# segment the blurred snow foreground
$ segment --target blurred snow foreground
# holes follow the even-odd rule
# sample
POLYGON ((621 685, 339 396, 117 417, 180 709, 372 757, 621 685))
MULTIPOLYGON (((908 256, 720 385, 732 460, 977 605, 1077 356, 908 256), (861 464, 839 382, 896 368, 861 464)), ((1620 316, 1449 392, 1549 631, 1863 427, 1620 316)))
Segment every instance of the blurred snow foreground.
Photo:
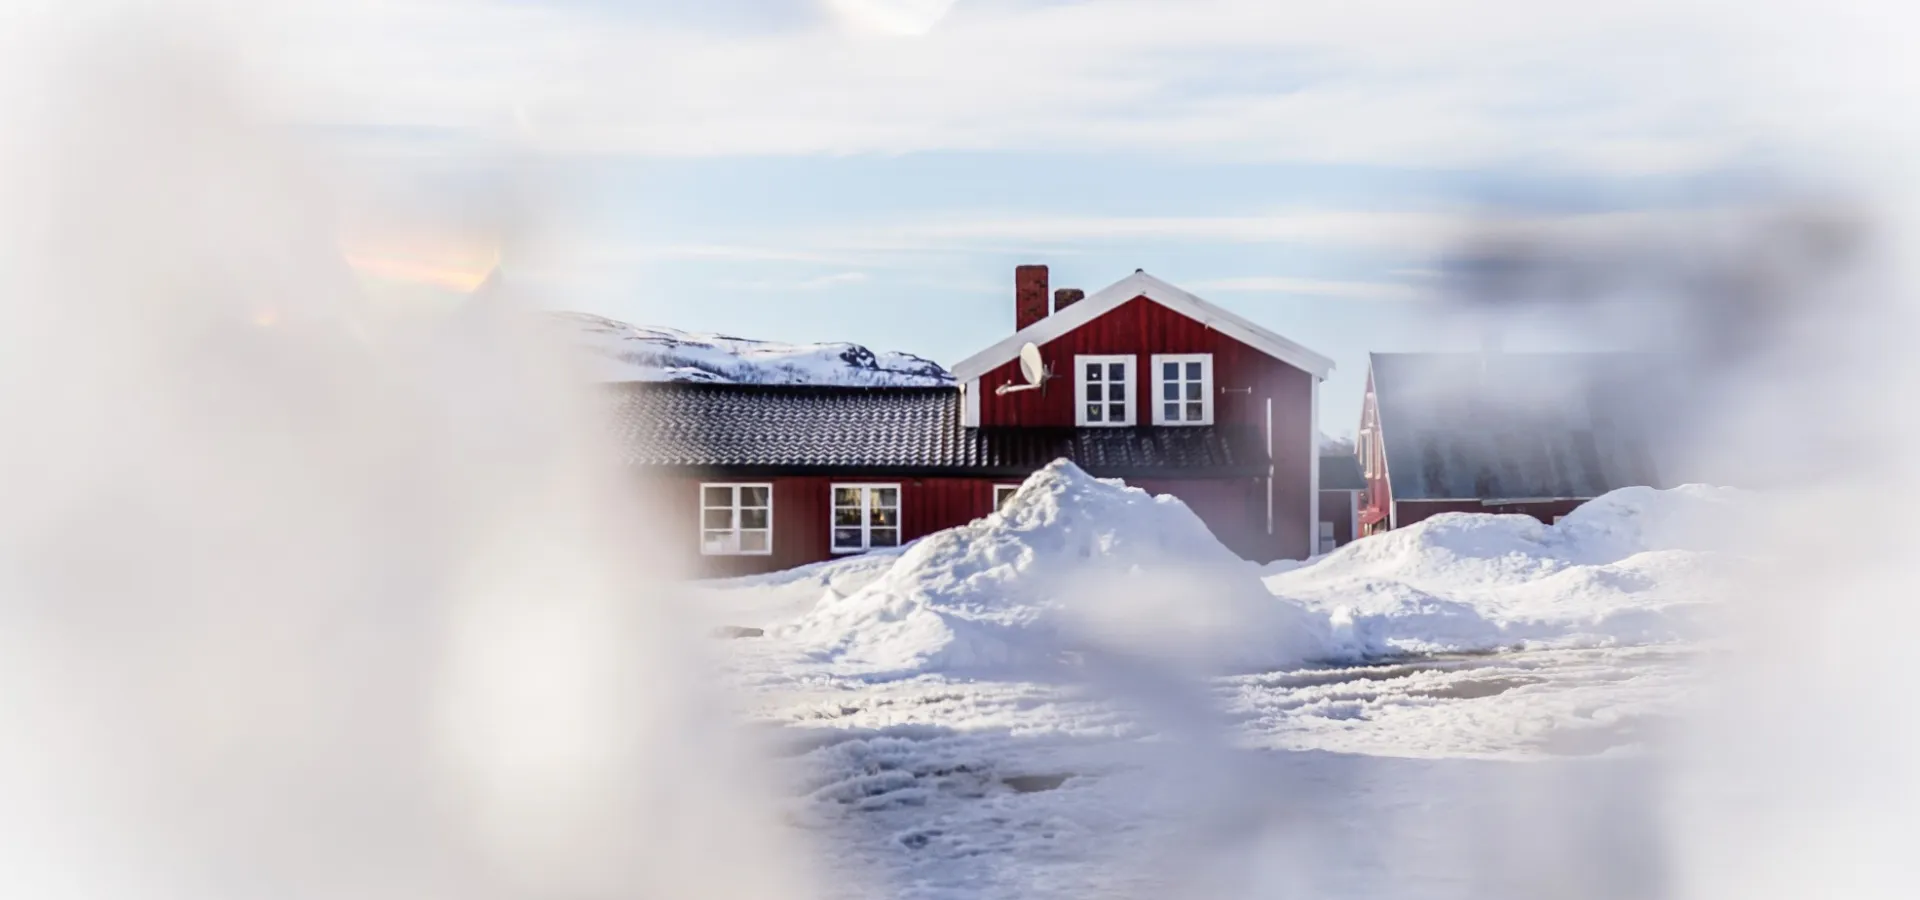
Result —
POLYGON ((1524 516, 1446 514, 1266 576, 1215 540, 1200 519, 1176 499, 1093 478, 1063 459, 1033 475, 1002 510, 972 523, 928 536, 881 562, 869 559, 824 564, 791 577, 821 580, 827 586, 814 606, 778 633, 844 672, 878 676, 1030 670, 1090 652, 1218 673, 1377 658, 1399 654, 1482 651, 1510 647, 1567 647, 1682 639, 1693 635, 1727 561, 1711 544, 1740 503, 1736 491, 1702 486, 1621 489, 1587 504, 1553 527, 1524 516))
POLYGON ((1065 897, 1644 898, 1670 890, 1654 781, 1638 765, 1698 681, 1688 666, 1740 558, 1722 548, 1726 528, 1752 505, 1750 495, 1720 488, 1626 489, 1593 501, 1552 527, 1522 516, 1444 515, 1300 564, 1262 567, 1235 557, 1177 500, 1091 477, 1063 460, 1033 475, 1000 512, 898 549, 774 574, 702 583, 695 608, 713 623, 762 628, 764 636, 725 642, 730 680, 788 744, 794 820, 831 842, 837 897, 940 898, 1065 897))

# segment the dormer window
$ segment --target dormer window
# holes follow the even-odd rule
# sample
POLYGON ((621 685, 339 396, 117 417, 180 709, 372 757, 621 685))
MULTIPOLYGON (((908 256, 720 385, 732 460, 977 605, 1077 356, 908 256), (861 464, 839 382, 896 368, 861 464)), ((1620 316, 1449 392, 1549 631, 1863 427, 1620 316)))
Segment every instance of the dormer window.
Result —
POLYGON ((1154 425, 1209 425, 1214 422, 1212 354, 1164 354, 1152 356, 1152 369, 1156 386, 1154 393, 1154 425))
POLYGON ((1117 427, 1134 425, 1136 420, 1132 386, 1134 382, 1134 357, 1129 355, 1082 355, 1075 357, 1076 383, 1076 424, 1085 427, 1117 427))

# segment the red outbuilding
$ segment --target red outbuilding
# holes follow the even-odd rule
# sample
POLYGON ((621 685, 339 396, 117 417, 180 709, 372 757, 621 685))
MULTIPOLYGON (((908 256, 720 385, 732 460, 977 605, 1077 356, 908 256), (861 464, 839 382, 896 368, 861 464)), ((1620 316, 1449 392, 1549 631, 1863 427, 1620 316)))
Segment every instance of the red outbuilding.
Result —
POLYGON ((954 387, 902 388, 639 383, 614 386, 627 463, 650 479, 670 509, 685 513, 686 554, 708 575, 758 573, 888 547, 986 515, 1032 472, 1061 457, 1092 473, 1182 499, 1224 543, 1249 560, 1302 558, 1319 549, 1317 394, 1333 362, 1257 324, 1140 271, 1088 297, 1066 289, 1050 296, 1046 267, 1022 266, 1015 273, 1016 332, 953 367, 954 387))
POLYGON ((1362 536, 1403 527, 1443 512, 1525 513, 1550 524, 1586 501, 1625 486, 1664 486, 1651 441, 1653 414, 1662 398, 1661 360, 1637 353, 1372 353, 1356 448, 1366 485, 1359 502, 1359 526, 1362 536))

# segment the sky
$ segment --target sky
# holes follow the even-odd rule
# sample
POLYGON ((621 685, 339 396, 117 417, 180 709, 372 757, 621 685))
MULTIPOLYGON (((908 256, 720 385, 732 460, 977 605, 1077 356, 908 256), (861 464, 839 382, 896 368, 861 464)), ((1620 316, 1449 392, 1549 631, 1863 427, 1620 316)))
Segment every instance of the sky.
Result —
MULTIPOLYGON (((1775 21, 1727 20, 1710 3, 1282 2, 1275 0, 461 0, 358 0, 297 8, 272 21, 270 92, 351 171, 349 222, 362 268, 461 290, 492 265, 536 302, 652 325, 789 341, 851 341, 955 363, 1012 330, 1014 266, 1049 264, 1055 286, 1097 290, 1140 267, 1335 359, 1321 402, 1324 432, 1353 431, 1369 352, 1474 348, 1483 332, 1446 302, 1449 265, 1471 239, 1522 234, 1604 235, 1758 202, 1809 152, 1795 138, 1821 122, 1872 113, 1828 104, 1812 115, 1789 101, 1817 85, 1780 80, 1779 58, 1797 50, 1775 21)), ((1580 347, 1582 336, 1507 322, 1506 346, 1580 347)))

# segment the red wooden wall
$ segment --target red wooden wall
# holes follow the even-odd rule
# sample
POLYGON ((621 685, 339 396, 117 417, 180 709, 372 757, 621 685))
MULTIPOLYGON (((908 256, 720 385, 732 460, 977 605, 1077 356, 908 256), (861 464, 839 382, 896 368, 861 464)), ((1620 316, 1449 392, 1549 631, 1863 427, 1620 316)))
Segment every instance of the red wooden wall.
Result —
MULTIPOLYGON (((985 427, 1004 426, 1074 427, 1076 401, 1074 359, 1075 355, 1135 355, 1136 382, 1131 393, 1137 400, 1151 393, 1150 356, 1163 353, 1208 353, 1213 355, 1216 424, 1266 428, 1269 399, 1273 411, 1274 533, 1266 535, 1266 493, 1261 481, 1257 499, 1259 534, 1241 537, 1249 543, 1242 554, 1256 559, 1301 558, 1311 550, 1315 525, 1310 522, 1312 473, 1317 465, 1317 445, 1313 437, 1314 376, 1144 297, 1138 297, 1038 348, 1053 377, 1042 390, 995 395, 994 388, 1007 382, 1024 383, 1016 359, 989 372, 979 380, 980 424, 985 427)), ((1136 422, 1146 426, 1152 422, 1150 405, 1137 406, 1136 422)), ((1212 507, 1226 508, 1226 501, 1214 496, 1201 501, 1212 507)))
MULTIPOLYGON (((835 558, 830 548, 831 485, 839 483, 884 483, 901 485, 903 540, 910 540, 972 521, 991 512, 993 485, 1017 483, 1018 479, 845 477, 807 476, 766 478, 658 478, 649 482, 659 507, 655 517, 676 555, 691 562, 694 573, 702 577, 722 577, 770 572, 835 558), (704 556, 699 551, 699 486, 703 483, 773 483, 772 554, 762 556, 704 556)), ((1266 554, 1271 542, 1265 531, 1265 487, 1263 479, 1141 480, 1133 484, 1154 494, 1172 494, 1192 508, 1220 541, 1243 556, 1262 561, 1278 558, 1266 554)))
MULTIPOLYGON (((1137 355, 1135 397, 1152 384, 1148 369, 1152 353, 1209 353, 1214 356, 1214 386, 1234 390, 1253 388, 1251 393, 1216 394, 1215 422, 1221 424, 1265 425, 1265 396, 1308 404, 1311 375, 1144 297, 1137 298, 1039 347, 1042 358, 1055 375, 1042 390, 995 395, 994 389, 1003 383, 1025 383, 1015 359, 981 376, 981 425, 986 426, 1075 426, 1074 357, 1082 354, 1137 355)), ((1152 422, 1150 408, 1141 406, 1136 417, 1140 425, 1152 422)), ((1308 437, 1302 432, 1300 442, 1305 448, 1308 437)))
POLYGON ((1396 513, 1397 527, 1403 528, 1436 515, 1447 512, 1459 512, 1528 515, 1550 525, 1555 516, 1566 515, 1586 501, 1576 499, 1502 504, 1489 506, 1474 500, 1454 501, 1403 501, 1398 503, 1396 513))
POLYGON ((1361 463, 1367 487, 1361 499, 1361 522, 1356 524, 1359 536, 1387 530, 1391 525, 1392 498, 1388 480, 1372 375, 1369 371, 1360 427, 1362 457, 1361 463))

